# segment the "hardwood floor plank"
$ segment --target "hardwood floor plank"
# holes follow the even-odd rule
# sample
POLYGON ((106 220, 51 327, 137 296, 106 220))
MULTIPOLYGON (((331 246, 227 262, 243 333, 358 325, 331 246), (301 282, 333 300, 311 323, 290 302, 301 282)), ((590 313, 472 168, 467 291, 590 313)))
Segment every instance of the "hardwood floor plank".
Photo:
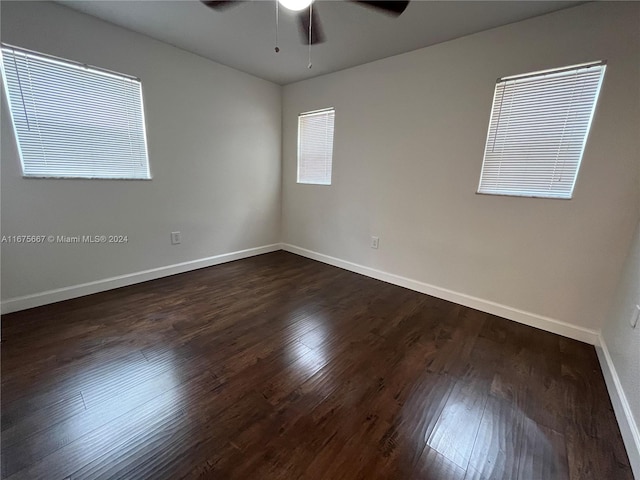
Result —
POLYGON ((422 454, 428 439, 432 433, 450 395, 454 382, 448 375, 437 375, 426 373, 413 381, 411 390, 393 394, 394 390, 390 389, 382 394, 381 398, 367 411, 369 416, 380 419, 387 428, 382 431, 382 435, 371 438, 377 441, 377 449, 378 455, 374 455, 374 460, 370 462, 371 471, 380 470, 392 472, 403 477, 408 477, 422 454), (397 407, 392 403, 397 401, 397 407))
POLYGON ((94 430, 47 456, 42 460, 8 477, 12 480, 21 479, 38 479, 65 478, 100 458, 104 458, 108 453, 117 457, 121 448, 131 441, 144 443, 148 437, 160 432, 169 425, 184 416, 184 407, 189 404, 196 404, 210 393, 214 387, 208 383, 208 379, 214 380, 210 373, 205 371, 201 377, 186 383, 182 388, 170 390, 139 407, 120 416, 105 425, 94 430))
POLYGON ((569 475, 565 440, 564 435, 539 425, 530 419, 524 418, 523 436, 517 480, 527 480, 537 478, 552 480, 569 480, 569 475))
POLYGON ((565 436, 567 452, 567 460, 569 471, 569 478, 572 480, 596 478, 622 480, 633 480, 633 475, 630 469, 626 452, 621 452, 602 438, 593 438, 579 427, 571 426, 567 428, 565 436))
POLYGON ((631 471, 593 347, 468 308, 284 252, 276 252, 3 316, 3 342, 1 347, 2 443, 2 479, 70 479, 173 480, 182 478, 316 480, 360 479, 489 480, 631 480, 631 471))
POLYGON ((67 394, 58 398, 48 395, 34 399, 28 399, 2 405, 2 436, 3 442, 10 442, 12 437, 19 437, 31 434, 37 428, 45 428, 85 410, 85 404, 80 390, 71 389, 67 394))
POLYGON ((522 412, 513 407, 508 401, 489 396, 485 407, 469 462, 470 471, 467 475, 467 480, 477 479, 510 480, 517 478, 522 444, 524 416, 522 412))
POLYGON ((470 383, 459 380, 455 385, 432 432, 427 441, 427 445, 457 465, 466 470, 474 447, 476 438, 483 415, 488 396, 484 391, 481 382, 474 382, 470 383))
MULTIPOLYGON (((201 375, 206 366, 203 362, 193 362, 178 369, 164 373, 139 384, 128 390, 99 404, 91 405, 85 411, 69 417, 57 423, 44 422, 40 424, 32 421, 31 417, 15 427, 4 432, 2 438, 2 455, 5 461, 3 475, 8 476, 27 467, 59 449, 81 438, 92 431, 141 406, 153 399, 173 389, 179 389, 185 383, 201 375)), ((213 381, 205 375, 206 382, 213 381)))
POLYGON ((433 449, 426 447, 415 469, 409 480, 465 480, 466 471, 433 449))
POLYGON ((71 478, 80 479, 139 478, 175 478, 183 462, 196 463, 204 452, 198 448, 201 436, 207 438, 209 446, 221 446, 233 432, 243 430, 268 414, 273 408, 260 395, 249 393, 233 403, 221 405, 215 393, 206 398, 199 399, 199 409, 183 410, 183 416, 172 418, 164 424, 162 430, 154 431, 146 430, 108 455, 104 455, 87 464, 73 474, 71 478))

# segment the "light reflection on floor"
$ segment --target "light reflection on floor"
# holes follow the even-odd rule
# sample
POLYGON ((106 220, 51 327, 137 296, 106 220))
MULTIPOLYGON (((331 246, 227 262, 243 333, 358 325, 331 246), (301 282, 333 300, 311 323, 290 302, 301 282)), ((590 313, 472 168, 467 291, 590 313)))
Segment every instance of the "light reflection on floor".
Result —
POLYGON ((328 323, 322 314, 315 313, 308 316, 301 323, 302 334, 293 342, 289 344, 286 350, 289 360, 300 370, 307 375, 311 376, 318 372, 328 361, 325 341, 328 337, 330 333, 328 323))
MULTIPOLYGON (((505 401, 492 398, 485 402, 456 401, 450 397, 437 421, 433 431, 424 438, 425 451, 418 461, 416 471, 432 473, 433 479, 448 478, 455 471, 467 472, 474 478, 534 478, 556 480, 568 478, 568 465, 563 460, 566 456, 562 435, 552 430, 541 427, 521 410, 505 401), (437 460, 429 450, 437 452, 441 456, 437 460), (434 470, 435 461, 440 462, 434 470)), ((421 424, 426 425, 432 424, 433 411, 425 411, 425 418, 421 424)), ((410 429, 400 433, 410 440, 410 429)))
POLYGON ((454 401, 450 398, 437 421, 433 431, 427 441, 427 445, 433 448, 456 464, 466 469, 474 444, 484 409, 484 402, 470 402, 454 401))
POLYGON ((148 437, 157 432, 159 421, 168 416, 179 414, 186 403, 184 398, 183 379, 178 370, 180 366, 171 350, 167 350, 157 362, 148 362, 144 356, 130 356, 110 364, 108 368, 101 368, 97 371, 79 372, 78 377, 82 382, 77 385, 87 402, 87 410, 82 414, 69 419, 64 426, 66 438, 83 438, 74 443, 77 456, 83 457, 80 463, 94 459, 96 448, 102 448, 107 451, 131 439, 126 434, 137 437, 148 437), (113 391, 117 389, 121 392, 113 396, 104 393, 113 391), (144 411, 140 411, 139 407, 144 401, 144 411), (127 413, 137 409, 135 415, 127 413))

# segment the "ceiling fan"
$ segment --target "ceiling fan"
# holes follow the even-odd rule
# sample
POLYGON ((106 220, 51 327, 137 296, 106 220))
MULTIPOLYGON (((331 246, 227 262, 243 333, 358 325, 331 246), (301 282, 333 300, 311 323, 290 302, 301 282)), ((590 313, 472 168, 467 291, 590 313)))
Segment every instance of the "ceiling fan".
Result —
MULTIPOLYGON (((313 9, 313 15, 310 15, 311 6, 314 0, 277 0, 278 3, 284 7, 297 13, 297 18, 300 29, 302 41, 305 45, 314 45, 322 43, 326 41, 317 12, 313 9)), ((364 6, 373 8, 380 12, 396 17, 400 16, 405 10, 409 4, 409 0, 393 0, 389 1, 373 0, 347 0, 364 6)), ((220 11, 246 0, 201 0, 202 3, 215 10, 220 11)))

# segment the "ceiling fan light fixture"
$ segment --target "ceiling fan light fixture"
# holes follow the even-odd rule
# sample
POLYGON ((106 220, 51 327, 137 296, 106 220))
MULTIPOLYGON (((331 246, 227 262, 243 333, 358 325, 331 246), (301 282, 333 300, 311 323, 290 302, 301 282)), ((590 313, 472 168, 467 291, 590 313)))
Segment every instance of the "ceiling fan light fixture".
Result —
POLYGON ((299 11, 303 10, 308 7, 309 7, 313 0, 277 0, 281 5, 286 8, 293 11, 299 11))

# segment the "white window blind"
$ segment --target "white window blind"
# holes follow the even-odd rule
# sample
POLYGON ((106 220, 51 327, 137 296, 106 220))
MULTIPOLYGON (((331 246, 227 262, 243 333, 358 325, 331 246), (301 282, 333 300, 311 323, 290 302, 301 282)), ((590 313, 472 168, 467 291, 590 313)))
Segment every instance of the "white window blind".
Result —
POLYGON ((298 116, 298 175, 297 182, 301 183, 327 185, 331 185, 334 128, 335 110, 331 108, 312 112, 303 113, 298 116))
POLYGON ((605 70, 604 62, 594 63, 499 79, 496 85, 478 193, 521 196, 561 198, 571 198, 605 70))
POLYGON ((147 151, 141 82, 135 78, 98 69, 13 47, 2 45, 3 77, 25 177, 104 178, 150 179, 147 151))

